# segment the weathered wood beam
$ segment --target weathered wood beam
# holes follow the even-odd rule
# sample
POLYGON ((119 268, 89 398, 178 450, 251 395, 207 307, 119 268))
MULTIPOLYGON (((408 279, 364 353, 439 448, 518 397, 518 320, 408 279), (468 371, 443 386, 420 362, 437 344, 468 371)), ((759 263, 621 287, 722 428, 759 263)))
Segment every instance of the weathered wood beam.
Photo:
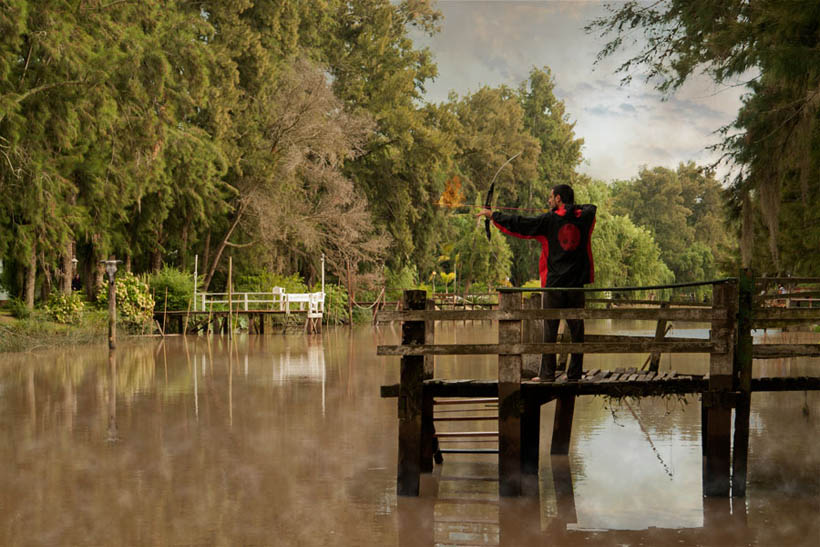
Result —
MULTIPOLYGON (((422 426, 424 357, 420 355, 406 355, 401 358, 400 383, 398 402, 399 433, 397 484, 397 492, 399 496, 419 496, 422 447, 422 426)), ((423 321, 405 321, 402 325, 402 344, 423 344, 425 339, 425 325, 423 321)), ((424 309, 426 304, 426 292, 419 290, 409 290, 404 292, 403 305, 405 309, 424 309)))
MULTIPOLYGON (((522 411, 521 382, 522 357, 521 352, 509 351, 498 351, 498 387, 499 409, 498 421, 499 441, 499 494, 504 497, 520 496, 521 492, 522 473, 521 468, 521 415, 522 411)), ((499 320, 498 335, 499 346, 513 348, 522 342, 522 320, 499 320)), ((520 310, 522 306, 522 295, 518 293, 501 293, 499 305, 502 311, 520 310)))
MULTIPOLYGON (((714 318, 725 316, 726 310, 719 308, 680 308, 658 309, 643 308, 621 309, 585 309, 572 308, 564 309, 474 310, 396 311, 380 311, 377 316, 378 321, 415 321, 432 319, 442 321, 481 320, 527 320, 550 319, 618 319, 651 320, 665 319, 671 321, 709 322, 714 318)), ((813 312, 815 316, 820 316, 820 310, 776 310, 790 312, 813 312)))
POLYGON ((768 359, 797 357, 816 357, 820 356, 820 344, 757 344, 752 346, 752 356, 756 359, 768 359))
POLYGON ((655 351, 662 353, 725 353, 728 347, 726 339, 715 339, 711 341, 685 342, 672 341, 656 342, 652 339, 643 339, 628 344, 608 342, 596 343, 592 342, 574 343, 532 344, 440 344, 429 345, 423 344, 410 346, 402 345, 385 345, 377 347, 377 355, 383 356, 438 355, 476 355, 509 354, 554 353, 649 353, 655 351))

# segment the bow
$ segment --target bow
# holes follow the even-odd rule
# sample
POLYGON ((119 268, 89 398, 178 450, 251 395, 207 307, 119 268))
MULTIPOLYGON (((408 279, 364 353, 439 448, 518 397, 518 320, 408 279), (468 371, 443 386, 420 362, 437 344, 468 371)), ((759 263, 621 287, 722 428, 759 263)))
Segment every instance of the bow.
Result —
MULTIPOLYGON (((495 180, 502 169, 523 152, 519 152, 507 159, 504 164, 502 164, 496 172, 492 180, 485 199, 484 208, 487 209, 491 209, 491 205, 494 193, 494 186, 495 180)), ((485 222, 485 231, 489 242, 491 240, 490 219, 486 217, 485 222)))

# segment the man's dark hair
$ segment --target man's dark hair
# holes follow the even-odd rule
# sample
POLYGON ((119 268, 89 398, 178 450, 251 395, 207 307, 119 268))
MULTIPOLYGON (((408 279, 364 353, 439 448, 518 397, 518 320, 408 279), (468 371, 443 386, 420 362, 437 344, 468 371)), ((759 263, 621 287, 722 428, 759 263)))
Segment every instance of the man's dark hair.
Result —
POLYGON ((555 186, 552 190, 554 195, 560 196, 563 203, 567 205, 574 204, 574 192, 571 186, 564 184, 560 184, 555 186))

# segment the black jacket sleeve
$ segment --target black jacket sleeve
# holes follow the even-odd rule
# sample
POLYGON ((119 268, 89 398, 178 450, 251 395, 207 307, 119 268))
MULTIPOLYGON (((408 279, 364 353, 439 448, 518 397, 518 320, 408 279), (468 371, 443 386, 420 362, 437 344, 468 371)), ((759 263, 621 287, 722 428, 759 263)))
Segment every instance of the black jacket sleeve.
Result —
POLYGON ((492 219, 495 225, 506 234, 521 238, 532 238, 546 233, 546 229, 545 222, 549 213, 535 217, 529 217, 518 215, 513 215, 495 211, 492 215, 492 219))

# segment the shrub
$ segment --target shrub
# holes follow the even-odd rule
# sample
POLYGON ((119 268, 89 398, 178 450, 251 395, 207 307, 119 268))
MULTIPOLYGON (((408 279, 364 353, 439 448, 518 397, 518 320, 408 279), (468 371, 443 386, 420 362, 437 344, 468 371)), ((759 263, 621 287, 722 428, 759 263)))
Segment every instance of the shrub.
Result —
MULTIPOLYGON (((348 319, 347 313, 348 299, 348 295, 346 290, 343 286, 326 284, 325 287, 325 303, 324 322, 327 324, 335 324, 346 323, 348 319)), ((321 287, 319 286, 314 288, 314 292, 320 291, 321 287)))
POLYGON ((163 309, 167 303, 167 310, 187 310, 191 300, 193 291, 193 275, 170 267, 164 267, 160 272, 153 274, 148 277, 148 284, 153 294, 154 300, 159 309, 163 309), (166 289, 167 291, 167 302, 166 300, 166 289))
MULTIPOLYGON (((153 319, 154 301, 150 294, 148 284, 130 272, 119 272, 116 278, 116 293, 118 317, 124 323, 127 328, 142 330, 149 326, 153 319)), ((102 285, 97 299, 99 304, 105 308, 108 304, 108 281, 106 278, 102 285)))
POLYGON ((12 316, 18 319, 25 319, 29 318, 31 314, 31 310, 26 306, 25 302, 17 298, 12 298, 8 304, 9 310, 12 316))
POLYGON ((248 274, 237 277, 234 290, 237 292, 269 292, 274 287, 282 287, 287 293, 307 293, 308 289, 302 278, 297 274, 293 274, 289 276, 284 276, 267 272, 261 272, 256 274, 248 274))
POLYGON ((45 311, 50 318, 59 323, 66 324, 76 323, 80 321, 85 305, 83 300, 79 292, 74 292, 67 294, 60 292, 53 292, 49 297, 48 301, 45 307, 45 311))

